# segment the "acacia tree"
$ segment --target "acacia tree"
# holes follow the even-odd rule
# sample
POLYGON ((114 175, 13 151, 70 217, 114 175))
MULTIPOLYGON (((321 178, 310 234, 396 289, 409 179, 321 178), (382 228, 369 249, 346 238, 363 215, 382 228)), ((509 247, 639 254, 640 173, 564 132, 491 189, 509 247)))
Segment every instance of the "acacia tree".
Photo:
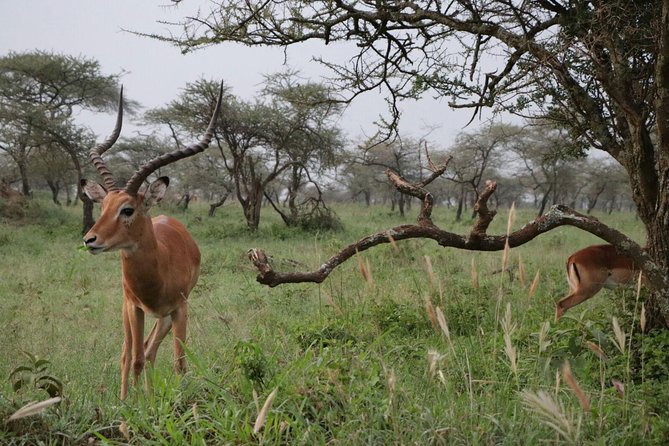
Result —
POLYGON ((341 108, 339 104, 333 102, 331 93, 325 85, 311 82, 301 82, 296 72, 289 71, 266 76, 262 96, 268 98, 267 105, 272 114, 266 121, 264 143, 282 155, 290 166, 287 170, 286 197, 289 213, 284 213, 274 205, 286 224, 290 226, 298 224, 303 210, 298 203, 298 195, 310 181, 318 195, 316 202, 322 205, 322 195, 318 186, 313 180, 314 174, 322 174, 327 170, 336 166, 344 144, 344 140, 340 129, 334 125, 334 118, 340 114, 341 108))
POLYGON ((114 110, 118 96, 118 75, 102 75, 98 62, 91 59, 35 51, 24 53, 10 53, 0 59, 0 149, 9 155, 16 164, 21 178, 24 195, 30 195, 31 191, 29 182, 28 165, 31 153, 39 147, 49 145, 68 150, 81 141, 81 132, 74 123, 73 116, 76 111, 83 110, 101 111, 114 110))
MULTIPOLYGON (((647 314, 653 322, 669 326, 669 194, 669 0, 633 1, 546 0, 511 2, 505 0, 401 1, 330 1, 280 0, 257 2, 227 0, 181 22, 181 36, 156 36, 188 50, 231 40, 249 45, 291 45, 310 40, 328 42, 351 41, 356 44, 352 58, 342 66, 322 61, 335 70, 335 81, 353 96, 381 87, 387 90, 391 104, 402 98, 419 96, 426 92, 451 99, 451 107, 469 108, 476 114, 482 107, 495 106, 505 110, 551 119, 570 129, 573 138, 608 153, 623 166, 629 177, 634 201, 647 233, 647 252, 634 243, 598 234, 632 257, 643 270, 653 293, 647 301, 647 314)), ((493 246, 485 243, 469 249, 489 249, 493 246)))
MULTIPOLYGON (((534 204, 538 209, 538 215, 543 214, 549 202, 557 205, 558 197, 565 198, 572 187, 578 183, 576 179, 579 167, 574 160, 583 156, 582 149, 579 145, 572 142, 563 129, 558 129, 546 124, 517 130, 516 137, 509 141, 507 145, 509 157, 508 164, 520 166, 515 169, 519 182, 531 190, 534 197, 534 204)), ((574 191, 572 195, 578 194, 574 191)))
POLYGON ((456 213, 456 221, 460 221, 466 201, 467 194, 472 191, 476 198, 484 177, 491 177, 494 170, 499 164, 500 156, 500 151, 507 142, 516 137, 519 130, 507 125, 499 124, 488 126, 478 131, 469 133, 462 133, 457 136, 456 141, 449 151, 452 157, 447 174, 449 180, 459 185, 459 195, 456 213))
MULTIPOLYGON (((338 108, 332 105, 326 89, 314 84, 293 84, 290 78, 278 77, 269 77, 264 91, 270 96, 268 101, 251 103, 239 100, 227 91, 224 96, 212 144, 218 147, 226 169, 233 183, 237 199, 241 205, 248 228, 253 231, 258 228, 263 199, 268 185, 276 180, 286 171, 291 171, 290 187, 294 194, 304 182, 302 178, 311 169, 328 165, 334 158, 334 154, 342 144, 340 133, 333 125, 331 121, 338 108)), ((146 116, 150 122, 168 124, 178 145, 179 133, 195 135, 202 122, 206 123, 218 93, 218 83, 205 80, 199 80, 186 86, 181 96, 166 107, 150 111, 146 116)))

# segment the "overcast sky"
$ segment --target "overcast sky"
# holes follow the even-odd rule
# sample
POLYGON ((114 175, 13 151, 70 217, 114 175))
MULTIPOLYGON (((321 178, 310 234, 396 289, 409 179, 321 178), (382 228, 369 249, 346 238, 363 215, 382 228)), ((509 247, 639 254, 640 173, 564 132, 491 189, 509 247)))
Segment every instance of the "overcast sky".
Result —
MULTIPOLYGON (((265 75, 286 69, 283 50, 276 48, 251 48, 229 44, 217 45, 183 56, 177 48, 155 40, 138 37, 122 30, 128 29, 146 32, 164 33, 168 28, 157 21, 177 21, 202 2, 198 0, 186 0, 178 7, 169 6, 169 0, 0 0, 0 53, 4 55, 10 51, 22 52, 37 49, 72 55, 82 55, 97 59, 104 73, 125 73, 121 79, 127 95, 147 108, 162 106, 177 96, 186 83, 202 78, 223 79, 237 96, 250 101, 256 94, 265 75)), ((470 117, 469 110, 450 110, 444 101, 429 99, 404 105, 401 129, 403 134, 417 138, 425 136, 431 128, 438 128, 428 137, 442 148, 448 147, 459 132, 476 130, 477 123, 463 130, 470 117)), ((373 122, 386 111, 382 96, 372 93, 361 97, 346 111, 340 123, 350 138, 359 138, 363 133, 372 134, 374 130, 373 122)), ((299 69, 304 76, 317 80, 324 70, 309 59, 321 51, 331 51, 334 57, 345 58, 345 48, 318 44, 309 44, 289 49, 286 62, 292 67, 299 69)), ((106 133, 108 125, 112 125, 113 117, 90 118, 89 125, 98 133, 106 133)))

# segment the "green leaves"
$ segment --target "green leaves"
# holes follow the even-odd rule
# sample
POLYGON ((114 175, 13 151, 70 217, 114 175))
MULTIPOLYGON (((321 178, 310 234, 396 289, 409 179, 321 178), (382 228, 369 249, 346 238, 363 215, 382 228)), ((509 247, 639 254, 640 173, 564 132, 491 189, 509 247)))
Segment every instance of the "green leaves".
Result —
POLYGON ((63 384, 58 378, 48 373, 49 360, 39 358, 31 353, 23 350, 22 353, 28 360, 28 364, 21 365, 16 367, 10 372, 9 377, 14 392, 18 392, 24 389, 37 389, 45 391, 51 398, 63 395, 63 384))

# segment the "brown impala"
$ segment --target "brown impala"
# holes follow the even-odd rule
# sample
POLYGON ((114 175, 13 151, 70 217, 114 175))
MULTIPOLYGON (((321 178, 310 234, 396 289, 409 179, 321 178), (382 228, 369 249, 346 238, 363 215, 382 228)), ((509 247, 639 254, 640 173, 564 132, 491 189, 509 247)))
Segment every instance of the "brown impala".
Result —
POLYGON ((597 294, 603 287, 612 288, 631 283, 639 272, 632 259, 618 252, 613 245, 593 245, 578 251, 571 255, 567 261, 567 278, 571 293, 558 302, 556 310, 556 319, 560 318, 567 310, 581 303, 597 294))
POLYGON ((122 90, 115 129, 108 139, 90 150, 89 157, 104 180, 104 186, 92 181, 81 180, 82 187, 88 197, 102 205, 101 215, 96 223, 84 237, 84 243, 91 255, 120 249, 122 272, 124 341, 122 352, 121 399, 125 399, 128 389, 128 376, 132 365, 135 384, 147 360, 153 364, 159 345, 168 332, 173 329, 175 369, 178 373, 186 371, 183 343, 186 337, 187 319, 187 298, 198 279, 200 267, 200 253, 196 243, 183 225, 176 219, 162 215, 152 218, 148 214, 149 209, 163 198, 169 182, 168 177, 160 177, 148 186, 145 192, 138 192, 141 185, 152 172, 161 167, 200 152, 207 148, 213 136, 215 124, 220 108, 222 89, 205 135, 197 144, 162 155, 146 163, 132 176, 123 189, 118 188, 113 175, 100 156, 115 143, 121 130, 123 100, 122 90), (146 312, 157 318, 148 338, 144 341, 144 318, 146 312))

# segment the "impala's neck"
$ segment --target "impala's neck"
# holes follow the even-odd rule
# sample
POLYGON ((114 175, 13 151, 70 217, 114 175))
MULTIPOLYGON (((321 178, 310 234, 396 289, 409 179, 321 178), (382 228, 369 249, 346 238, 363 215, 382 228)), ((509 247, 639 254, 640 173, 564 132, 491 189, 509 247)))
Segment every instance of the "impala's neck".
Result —
POLYGON ((156 296, 156 291, 162 284, 164 280, 161 278, 160 255, 151 220, 149 216, 143 216, 141 221, 135 222, 136 238, 136 243, 133 247, 121 250, 122 269, 122 273, 124 281, 130 287, 135 295, 143 301, 145 296, 156 296))

